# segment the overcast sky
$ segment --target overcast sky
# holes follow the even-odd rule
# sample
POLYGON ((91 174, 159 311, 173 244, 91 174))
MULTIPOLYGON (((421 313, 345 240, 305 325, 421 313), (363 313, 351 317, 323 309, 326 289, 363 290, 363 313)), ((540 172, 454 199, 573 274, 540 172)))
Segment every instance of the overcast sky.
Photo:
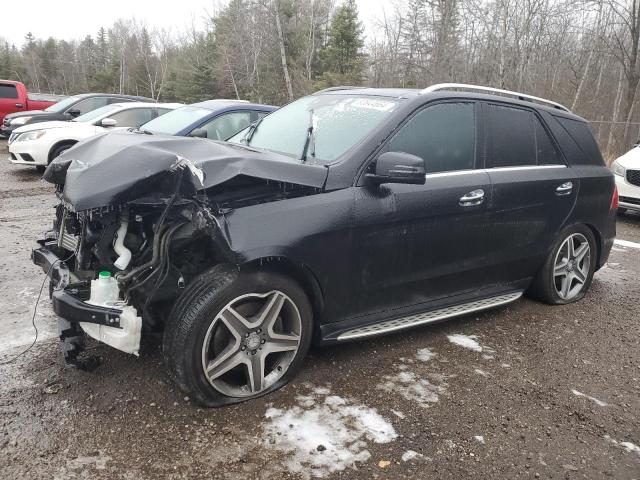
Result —
MULTIPOLYGON (((226 4, 225 0, 188 0, 174 1, 152 0, 108 0, 104 1, 86 0, 26 0, 16 1, 0 0, 3 3, 8 2, 0 10, 0 36, 19 46, 23 43, 24 37, 29 31, 39 38, 51 37, 68 40, 82 38, 88 34, 95 35, 101 26, 108 27, 117 19, 135 17, 145 22, 149 27, 166 28, 178 33, 184 31, 193 24, 201 28, 207 15, 226 4)), ((367 36, 372 34, 371 22, 382 13, 383 5, 388 4, 388 0, 357 0, 361 19, 365 25, 367 36)))

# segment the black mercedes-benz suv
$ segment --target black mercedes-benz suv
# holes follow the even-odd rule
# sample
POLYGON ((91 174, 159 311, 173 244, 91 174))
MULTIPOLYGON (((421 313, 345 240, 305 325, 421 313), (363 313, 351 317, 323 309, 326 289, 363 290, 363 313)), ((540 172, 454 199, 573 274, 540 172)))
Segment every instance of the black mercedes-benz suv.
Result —
POLYGON ((261 119, 226 142, 130 133, 108 133, 80 143, 56 159, 45 172, 45 179, 55 184, 60 199, 53 228, 31 255, 50 277, 53 306, 60 319, 60 337, 66 361, 83 367, 85 334, 137 356, 141 337, 163 332, 163 350, 170 375, 185 392, 204 406, 220 406, 272 392, 294 378, 311 343, 339 343, 417 326, 513 302, 526 293, 549 304, 568 304, 585 296, 595 272, 606 262, 615 236, 616 189, 587 123, 557 103, 523 94, 467 85, 445 84, 423 90, 332 88, 300 99, 261 119))

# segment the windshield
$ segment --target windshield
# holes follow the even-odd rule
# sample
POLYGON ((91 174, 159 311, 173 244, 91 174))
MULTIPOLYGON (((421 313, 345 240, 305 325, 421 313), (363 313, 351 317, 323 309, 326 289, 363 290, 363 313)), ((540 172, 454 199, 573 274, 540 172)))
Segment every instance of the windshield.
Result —
POLYGON ((261 121, 253 130, 246 129, 228 140, 230 142, 249 145, 300 159, 306 151, 306 156, 309 162, 330 163, 348 150, 362 139, 397 107, 399 101, 395 99, 377 97, 338 95, 314 95, 299 99, 272 113, 261 121), (312 140, 308 141, 310 125, 312 128, 312 140), (250 139, 247 143, 245 135, 250 139))
POLYGON ((106 114, 107 115, 118 110, 122 108, 121 106, 113 105, 107 105, 91 111, 72 120, 76 122, 90 122, 106 114))
POLYGON ((207 109, 187 106, 176 109, 152 120, 141 126, 140 130, 158 134, 162 134, 175 135, 187 127, 209 115, 213 112, 207 109))
POLYGON ((75 96, 64 99, 59 102, 52 105, 44 110, 48 112, 60 113, 67 109, 71 105, 82 98, 78 96, 75 96))

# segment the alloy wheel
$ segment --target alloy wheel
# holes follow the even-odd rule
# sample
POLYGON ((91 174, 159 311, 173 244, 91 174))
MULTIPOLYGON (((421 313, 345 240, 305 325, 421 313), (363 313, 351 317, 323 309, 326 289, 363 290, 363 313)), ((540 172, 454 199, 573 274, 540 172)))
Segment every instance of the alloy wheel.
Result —
POLYGON ((219 392, 230 397, 246 397, 256 395, 267 389, 284 376, 295 356, 300 345, 302 324, 300 314, 294 302, 283 292, 275 290, 264 294, 253 293, 240 296, 231 301, 216 315, 207 331, 202 348, 202 367, 208 382, 219 392))
POLYGON ((576 297, 581 291, 589 276, 591 258, 590 253, 590 246, 586 237, 579 233, 575 233, 568 236, 561 245, 555 257, 553 279, 556 292, 559 297, 564 300, 570 300, 576 297))

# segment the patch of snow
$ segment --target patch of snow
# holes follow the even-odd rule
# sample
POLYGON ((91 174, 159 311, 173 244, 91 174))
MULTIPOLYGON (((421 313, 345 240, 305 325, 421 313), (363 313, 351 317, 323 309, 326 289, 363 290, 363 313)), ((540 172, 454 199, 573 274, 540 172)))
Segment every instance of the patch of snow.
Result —
POLYGON ((615 239, 613 244, 623 247, 629 248, 640 249, 640 243, 638 243, 621 239, 615 239))
POLYGON ((448 340, 452 343, 477 352, 483 352, 483 347, 476 341, 477 337, 476 335, 470 335, 470 336, 462 334, 454 334, 450 335, 447 335, 448 340))
POLYGON ((640 447, 630 442, 620 442, 620 445, 625 448, 628 452, 634 452, 640 454, 640 447))
POLYGON ((634 443, 626 441, 624 442, 619 442, 612 438, 608 435, 604 435, 604 439, 615 446, 619 446, 623 448, 630 453, 635 453, 640 455, 640 447, 634 443))
POLYGON ((402 412, 395 410, 391 410, 391 414, 392 413, 397 416, 397 417, 401 419, 405 419, 407 417, 402 412))
POLYGON ((474 435, 474 440, 478 442, 479 443, 484 445, 485 443, 484 437, 480 435, 476 435, 475 437, 474 435))
POLYGON ((581 397, 587 398, 589 400, 593 402, 597 405, 601 407, 605 407, 609 405, 608 404, 596 398, 583 393, 578 391, 572 388, 571 392, 575 395, 581 397))
POLYGON ((474 371, 475 373, 484 377, 487 377, 491 375, 489 373, 478 368, 475 368, 474 371))
POLYGON ((428 348, 424 348, 419 350, 418 350, 416 354, 416 358, 421 361, 426 363, 432 359, 437 355, 428 348))
POLYGON ((405 462, 418 458, 423 457, 423 455, 419 453, 412 450, 407 450, 409 451, 404 452, 401 458, 405 462))
POLYGON ((500 367, 501 366, 503 368, 511 368, 511 365, 507 363, 501 363, 500 367))
POLYGON ((330 394, 329 388, 314 388, 311 395, 297 397, 298 405, 288 409, 268 408, 265 415, 268 421, 263 427, 268 441, 267 445, 289 455, 284 464, 288 470, 305 478, 324 477, 334 472, 344 470, 358 462, 367 461, 371 456, 367 448, 367 442, 388 443, 395 439, 397 435, 392 424, 382 417, 376 410, 342 397, 330 394), (308 404, 310 396, 314 401, 313 405, 308 404))
MULTIPOLYGON (((424 408, 428 408, 429 404, 437 402, 442 394, 446 392, 446 384, 443 378, 437 377, 442 384, 435 384, 425 378, 420 377, 414 373, 409 371, 404 370, 394 375, 389 375, 383 376, 383 382, 376 387, 391 394, 399 394, 406 399, 417 403, 424 408)), ((437 378, 432 375, 431 379, 437 378)))

